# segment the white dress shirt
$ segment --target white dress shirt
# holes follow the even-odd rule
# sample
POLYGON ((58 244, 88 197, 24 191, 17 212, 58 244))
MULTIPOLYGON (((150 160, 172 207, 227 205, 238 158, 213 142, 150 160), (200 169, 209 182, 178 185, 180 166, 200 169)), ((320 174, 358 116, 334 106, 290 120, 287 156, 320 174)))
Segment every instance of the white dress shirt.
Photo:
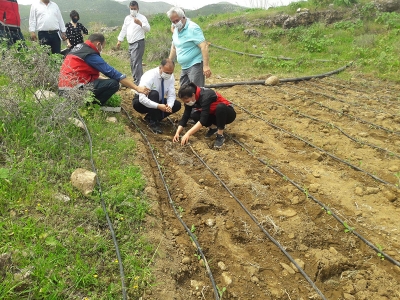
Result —
POLYGON ((123 41, 126 35, 126 37, 129 44, 133 43, 137 41, 145 38, 145 33, 150 31, 150 26, 147 19, 143 14, 137 13, 136 18, 140 20, 142 22, 142 26, 139 25, 134 22, 134 18, 130 15, 128 15, 125 19, 120 33, 118 36, 118 41, 123 41))
POLYGON ((29 32, 42 31, 60 30, 62 32, 66 32, 65 24, 61 14, 61 12, 57 4, 51 1, 47 5, 39 0, 35 0, 38 2, 34 2, 31 7, 29 19, 29 32))
MULTIPOLYGON (((175 81, 173 74, 171 75, 170 79, 164 81, 164 95, 162 95, 161 83, 161 79, 160 68, 156 66, 156 68, 151 69, 144 73, 141 78, 139 86, 144 86, 150 89, 150 90, 154 90, 158 91, 160 96, 160 101, 166 95, 168 106, 172 108, 176 99, 175 86, 174 87, 175 81)), ((139 102, 148 108, 157 109, 158 103, 151 100, 144 94, 139 93, 139 102)))

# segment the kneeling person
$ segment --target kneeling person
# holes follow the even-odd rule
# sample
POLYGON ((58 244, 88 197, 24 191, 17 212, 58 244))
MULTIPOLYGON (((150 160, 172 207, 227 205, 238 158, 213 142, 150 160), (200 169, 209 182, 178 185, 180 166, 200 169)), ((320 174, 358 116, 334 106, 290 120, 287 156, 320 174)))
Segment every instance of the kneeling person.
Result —
POLYGON ((189 137, 199 130, 204 126, 209 128, 206 137, 210 137, 216 134, 216 139, 214 145, 215 148, 219 148, 223 145, 225 138, 223 134, 226 124, 232 123, 236 117, 236 113, 231 103, 220 94, 211 89, 198 87, 192 81, 191 83, 182 85, 178 91, 178 95, 185 105, 185 110, 181 119, 175 135, 173 138, 173 142, 178 142, 180 134, 187 123, 190 117, 196 122, 194 126, 184 134, 181 140, 181 145, 185 145, 189 141, 189 137))
POLYGON ((169 59, 164 59, 160 66, 147 71, 141 76, 140 85, 149 88, 150 92, 147 96, 144 94, 136 94, 133 100, 133 108, 138 112, 142 114, 146 114, 144 119, 148 122, 149 127, 154 133, 161 134, 160 121, 181 109, 181 103, 176 100, 176 96, 174 84, 175 80, 173 75, 174 67, 174 62, 169 59))

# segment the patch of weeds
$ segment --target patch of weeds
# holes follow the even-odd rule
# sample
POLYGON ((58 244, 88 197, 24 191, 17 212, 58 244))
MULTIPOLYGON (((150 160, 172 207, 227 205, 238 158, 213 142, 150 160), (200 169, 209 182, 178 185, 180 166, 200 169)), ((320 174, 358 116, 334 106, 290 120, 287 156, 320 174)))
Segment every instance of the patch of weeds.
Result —
POLYGON ((105 104, 105 106, 114 107, 119 107, 121 106, 122 98, 119 94, 115 93, 109 98, 105 104))

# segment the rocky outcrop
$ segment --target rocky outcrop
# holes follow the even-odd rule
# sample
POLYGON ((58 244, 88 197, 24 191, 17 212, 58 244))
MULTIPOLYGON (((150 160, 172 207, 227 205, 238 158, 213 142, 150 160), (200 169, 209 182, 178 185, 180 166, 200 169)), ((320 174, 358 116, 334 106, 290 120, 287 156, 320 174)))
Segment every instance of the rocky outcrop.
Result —
POLYGON ((400 1, 398 0, 376 0, 374 2, 378 10, 382 12, 400 12, 400 1))

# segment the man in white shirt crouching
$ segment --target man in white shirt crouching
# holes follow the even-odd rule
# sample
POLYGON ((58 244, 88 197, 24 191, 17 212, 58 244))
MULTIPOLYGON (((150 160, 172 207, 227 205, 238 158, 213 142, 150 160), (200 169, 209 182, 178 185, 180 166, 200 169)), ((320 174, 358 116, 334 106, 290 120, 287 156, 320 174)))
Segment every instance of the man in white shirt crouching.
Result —
POLYGON ((142 114, 146 114, 144 118, 152 132, 157 134, 161 134, 160 121, 170 115, 177 112, 181 109, 181 103, 176 100, 175 81, 173 73, 174 71, 174 62, 169 59, 163 59, 160 66, 149 70, 142 75, 140 85, 150 89, 150 93, 146 96, 145 94, 136 94, 133 100, 133 108, 138 112, 142 114))

